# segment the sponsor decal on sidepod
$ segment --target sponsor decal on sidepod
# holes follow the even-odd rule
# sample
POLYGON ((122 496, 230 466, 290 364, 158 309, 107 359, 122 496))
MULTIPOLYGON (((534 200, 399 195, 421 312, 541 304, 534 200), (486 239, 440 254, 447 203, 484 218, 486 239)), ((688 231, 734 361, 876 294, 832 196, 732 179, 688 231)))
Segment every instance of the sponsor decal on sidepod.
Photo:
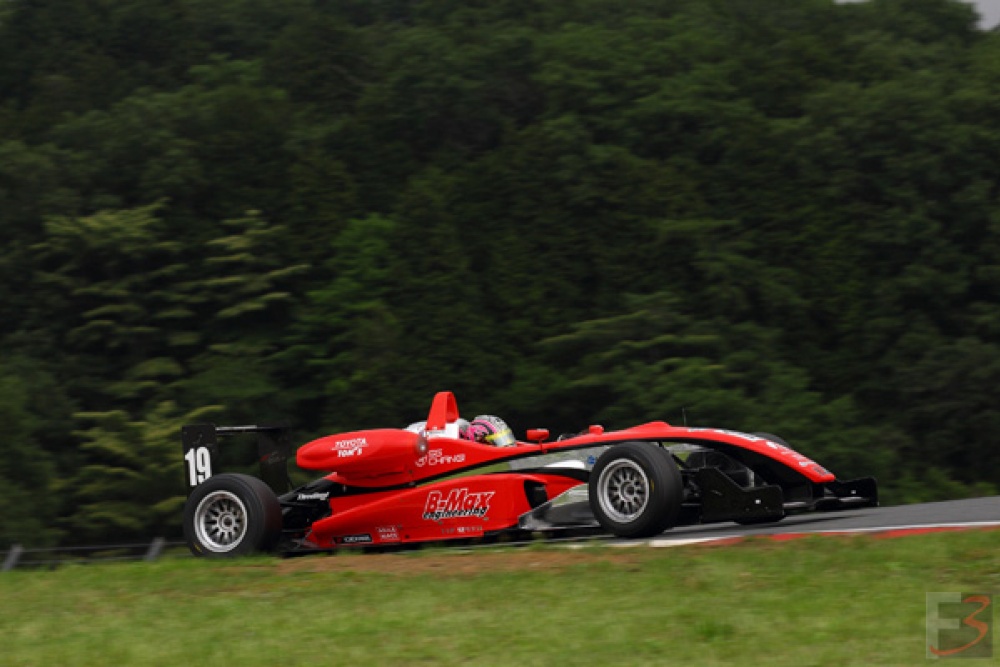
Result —
POLYGON ((492 491, 476 492, 470 492, 468 488, 451 489, 446 497, 441 491, 434 490, 428 493, 422 518, 426 520, 437 521, 445 519, 465 517, 473 517, 482 518, 489 512, 491 499, 496 493, 492 491))
POLYGON ((380 542, 396 542, 400 541, 398 530, 398 526, 377 526, 376 531, 380 542))

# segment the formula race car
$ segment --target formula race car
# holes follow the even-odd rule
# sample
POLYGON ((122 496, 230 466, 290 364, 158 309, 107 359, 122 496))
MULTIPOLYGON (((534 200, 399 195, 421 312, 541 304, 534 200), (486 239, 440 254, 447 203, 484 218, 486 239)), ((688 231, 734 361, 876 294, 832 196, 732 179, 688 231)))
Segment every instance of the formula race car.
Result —
POLYGON ((569 529, 598 529, 623 538, 650 537, 677 525, 730 521, 746 524, 778 521, 790 513, 878 505, 877 484, 872 477, 844 482, 773 435, 672 426, 660 420, 613 432, 593 425, 581 433, 550 440, 547 429, 529 429, 526 441, 491 442, 469 439, 451 391, 435 395, 427 421, 416 428, 364 430, 323 437, 299 447, 294 459, 299 468, 327 473, 317 480, 291 490, 286 467, 292 452, 281 427, 193 425, 183 427, 182 437, 189 495, 182 518, 186 541, 195 555, 222 557, 269 551, 286 553, 486 538, 509 533, 549 533, 569 529), (220 438, 252 433, 258 440, 260 476, 221 471, 220 438))

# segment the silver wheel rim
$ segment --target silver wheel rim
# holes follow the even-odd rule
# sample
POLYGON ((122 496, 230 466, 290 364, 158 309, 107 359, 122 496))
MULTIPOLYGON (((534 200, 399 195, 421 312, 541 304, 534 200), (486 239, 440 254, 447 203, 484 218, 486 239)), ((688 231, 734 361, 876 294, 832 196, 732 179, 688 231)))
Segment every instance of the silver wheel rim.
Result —
POLYGON ((611 463, 601 472, 598 482, 599 503, 604 515, 618 523, 628 523, 638 518, 648 505, 650 485, 647 475, 638 464, 628 459, 620 459, 611 463))
POLYGON ((197 506, 194 518, 195 529, 199 542, 208 550, 217 553, 223 553, 233 550, 243 541, 247 531, 247 511, 243 502, 234 494, 228 491, 216 491, 207 495, 197 506))

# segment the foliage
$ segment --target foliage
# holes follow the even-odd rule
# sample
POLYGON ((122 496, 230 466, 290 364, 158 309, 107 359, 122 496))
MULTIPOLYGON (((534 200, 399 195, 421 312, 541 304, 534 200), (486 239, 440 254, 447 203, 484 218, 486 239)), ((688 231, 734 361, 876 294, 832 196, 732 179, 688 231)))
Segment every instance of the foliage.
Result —
POLYGON ((123 411, 76 414, 77 420, 89 427, 76 433, 85 461, 70 484, 63 482, 58 490, 72 503, 74 511, 61 522, 70 542, 86 544, 108 544, 123 535, 163 534, 170 530, 184 506, 183 464, 176 436, 183 424, 201 421, 220 410, 210 407, 186 414, 179 414, 175 405, 166 402, 157 405, 143 422, 131 422, 123 411))
MULTIPOLYGON (((163 558, 156 562, 72 565, 50 572, 16 570, 0 576, 0 595, 11 612, 0 616, 7 661, 28 667, 70 663, 83 667, 113 662, 137 666, 210 665, 233 661, 246 666, 314 664, 317 653, 340 661, 379 666, 420 662, 438 665, 541 665, 565 663, 595 665, 745 665, 748 655, 766 655, 773 666, 896 665, 920 665, 926 653, 927 591, 996 590, 1000 578, 994 566, 999 533, 987 530, 882 539, 878 536, 820 537, 781 542, 756 540, 722 549, 702 546, 668 548, 524 548, 500 550, 320 556, 286 560, 260 558, 227 563, 191 558, 163 558), (544 599, 544 613, 523 613, 544 599), (328 604, 333 590, 340 604, 328 604), (777 648, 775 627, 782 628, 777 648)), ((940 616, 957 621, 958 605, 940 616)))
POLYGON ((50 376, 32 363, 21 360, 6 360, 0 363, 0 421, 4 426, 4 436, 0 441, 0 503, 10 510, 0 515, 0 547, 19 542, 45 546, 59 538, 53 524, 57 510, 55 487, 56 462, 52 454, 40 446, 45 437, 58 437, 55 428, 69 426, 68 415, 60 414, 64 398, 54 385, 50 376), (17 511, 17 507, 30 507, 31 512, 17 511))
POLYGON ((271 3, 229 0, 201 6, 171 0, 4 2, 0 19, 0 407, 9 436, 1 445, 0 501, 34 494, 37 506, 0 518, 0 543, 137 537, 178 528, 176 427, 205 406, 220 405, 217 421, 293 422, 303 437, 333 429, 402 424, 422 418, 434 390, 454 389, 464 412, 502 413, 515 427, 573 431, 598 420, 613 426, 654 418, 780 434, 842 475, 878 474, 890 499, 908 501, 992 492, 1000 483, 995 388, 1000 380, 1000 86, 1000 34, 978 30, 970 6, 956 0, 874 0, 864 3, 770 0, 571 1, 271 3))

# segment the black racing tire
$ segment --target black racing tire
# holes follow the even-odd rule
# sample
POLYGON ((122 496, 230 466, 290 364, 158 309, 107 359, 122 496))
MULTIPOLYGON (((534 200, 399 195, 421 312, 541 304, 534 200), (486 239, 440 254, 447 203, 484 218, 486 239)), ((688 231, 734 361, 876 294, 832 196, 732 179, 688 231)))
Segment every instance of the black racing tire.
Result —
POLYGON ((232 473, 226 473, 212 477, 197 487, 188 499, 184 509, 183 526, 186 541, 193 555, 214 558, 234 557, 271 551, 280 536, 282 527, 282 511, 275 493, 260 479, 247 475, 232 473))
POLYGON ((628 538, 651 537, 675 525, 683 499, 683 479, 670 453, 654 444, 642 442, 627 442, 612 447, 601 455, 592 470, 589 482, 589 501, 591 509, 603 529, 619 537, 628 538))

